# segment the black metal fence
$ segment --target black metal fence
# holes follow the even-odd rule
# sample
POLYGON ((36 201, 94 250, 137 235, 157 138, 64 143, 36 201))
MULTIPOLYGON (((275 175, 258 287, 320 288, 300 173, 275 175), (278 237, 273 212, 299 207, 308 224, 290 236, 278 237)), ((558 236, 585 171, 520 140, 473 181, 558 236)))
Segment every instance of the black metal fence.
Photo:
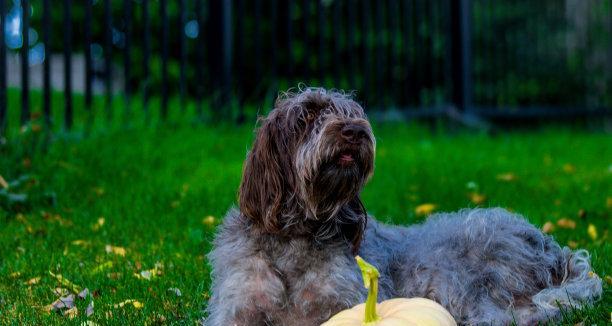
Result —
POLYGON ((113 120, 113 99, 118 93, 126 101, 121 110, 129 111, 137 100, 145 118, 155 114, 166 120, 170 110, 193 110, 196 117, 243 120, 260 112, 264 101, 270 102, 278 91, 299 84, 357 90, 357 96, 370 111, 395 112, 406 116, 441 115, 449 108, 484 116, 527 116, 610 113, 612 105, 612 0, 545 0, 541 1, 479 0, 301 0, 176 0, 114 0, 56 1, 0 0, 0 15, 3 31, 0 35, 0 135, 6 132, 12 111, 20 110, 19 124, 26 124, 33 117, 32 106, 41 111, 46 126, 70 129, 81 112, 92 112, 93 98, 104 97, 106 117, 113 120), (38 105, 30 102, 31 70, 42 64, 42 96, 38 105), (73 105, 75 56, 82 54, 84 63, 77 93, 84 93, 82 105, 73 105), (6 60, 20 53, 20 84, 9 85, 7 78, 11 70, 6 60), (6 90, 17 89, 20 97, 20 108, 8 104, 6 90), (64 91, 63 107, 53 107, 52 93, 64 91), (64 71, 58 72, 51 59, 62 52, 64 71), (62 75, 64 90, 57 90, 52 74, 62 75), (56 110, 63 110, 63 124, 53 120, 56 110), (38 30, 42 31, 42 54, 37 46, 38 30), (178 98, 177 105, 170 105, 169 98, 178 98))

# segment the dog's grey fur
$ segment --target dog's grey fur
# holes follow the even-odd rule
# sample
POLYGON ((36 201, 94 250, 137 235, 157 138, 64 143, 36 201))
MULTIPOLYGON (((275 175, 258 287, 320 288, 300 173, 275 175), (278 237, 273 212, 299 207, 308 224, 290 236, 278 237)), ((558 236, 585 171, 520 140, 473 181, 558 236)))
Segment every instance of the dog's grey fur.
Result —
POLYGON ((382 224, 368 216, 359 197, 360 191, 373 172, 375 140, 362 108, 344 93, 311 88, 283 95, 270 115, 262 121, 253 147, 246 160, 239 197, 240 208, 230 210, 216 237, 213 250, 209 255, 213 270, 212 296, 208 304, 205 325, 318 325, 336 313, 364 301, 366 293, 353 255, 357 253, 380 270, 379 301, 395 297, 426 297, 441 303, 460 324, 511 324, 528 325, 559 317, 559 307, 578 307, 599 297, 602 290, 601 280, 591 272, 588 253, 560 247, 554 240, 531 225, 520 216, 501 209, 474 209, 432 216, 422 224, 407 228, 382 224), (352 126, 361 131, 360 138, 345 138, 344 126, 352 126), (350 163, 342 159, 347 152, 355 160, 350 163))

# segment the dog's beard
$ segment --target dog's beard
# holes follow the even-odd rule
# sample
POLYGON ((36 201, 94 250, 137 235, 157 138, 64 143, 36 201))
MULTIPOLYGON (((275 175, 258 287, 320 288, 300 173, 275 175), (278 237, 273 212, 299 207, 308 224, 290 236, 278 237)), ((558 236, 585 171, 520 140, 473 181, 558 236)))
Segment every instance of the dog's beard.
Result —
POLYGON ((365 149, 360 150, 339 150, 319 164, 317 171, 312 181, 311 190, 311 202, 315 203, 317 218, 330 218, 337 214, 340 207, 357 196, 365 183, 371 172, 373 167, 373 159, 371 151, 365 149))

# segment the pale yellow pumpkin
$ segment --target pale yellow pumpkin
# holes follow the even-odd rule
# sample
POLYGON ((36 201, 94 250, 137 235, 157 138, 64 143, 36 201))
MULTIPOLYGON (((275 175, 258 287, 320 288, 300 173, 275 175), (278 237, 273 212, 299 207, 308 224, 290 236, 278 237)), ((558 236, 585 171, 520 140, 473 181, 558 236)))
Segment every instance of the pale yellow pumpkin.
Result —
POLYGON ((377 304, 378 282, 379 272, 374 266, 364 261, 361 257, 357 256, 356 260, 362 272, 364 282, 364 286, 368 289, 368 296, 365 303, 360 304, 350 309, 344 310, 332 317, 329 321, 325 322, 322 326, 355 326, 360 325, 375 326, 407 326, 411 325, 420 326, 456 326, 456 323, 448 311, 447 311, 439 304, 431 300, 423 298, 410 298, 412 299, 399 298, 391 299, 377 304))

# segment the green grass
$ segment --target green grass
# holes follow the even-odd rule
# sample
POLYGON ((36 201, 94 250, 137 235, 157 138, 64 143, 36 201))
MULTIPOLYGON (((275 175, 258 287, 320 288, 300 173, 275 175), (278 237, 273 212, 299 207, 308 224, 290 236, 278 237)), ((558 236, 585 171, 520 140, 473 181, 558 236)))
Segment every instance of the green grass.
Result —
MULTIPOLYGON (((26 173, 35 177, 36 182, 28 185, 30 194, 54 191, 58 199, 53 207, 40 198, 18 212, 0 209, 0 324, 63 324, 69 317, 43 311, 45 307, 58 298, 52 290, 61 285, 48 272, 59 273, 80 287, 94 291, 95 313, 87 319, 83 313, 86 302, 78 302, 80 313, 72 322, 91 320, 100 324, 193 323, 200 318, 208 297, 209 268, 205 259, 215 228, 202 222, 205 217, 214 216, 218 222, 235 201, 243 160, 252 139, 251 128, 184 126, 154 130, 138 128, 98 134, 79 141, 58 138, 47 154, 32 154, 20 144, 17 149, 0 151, 0 174, 9 180, 26 173), (161 264, 161 274, 147 282, 133 275, 153 268, 157 262, 161 264), (130 305, 114 309, 113 305, 133 298, 144 304, 140 310, 130 305), (106 244, 126 248, 126 257, 105 252, 106 244), (177 297, 169 288, 179 288, 183 296, 177 297), (28 284, 28 280, 39 277, 38 284, 28 284), (102 216, 105 224, 96 226, 102 216)), ((415 208, 422 203, 434 203, 440 212, 475 206, 468 193, 477 192, 487 198, 480 206, 502 206, 523 214, 538 226, 566 217, 576 222, 575 229, 556 228, 552 235, 563 245, 570 243, 592 252, 594 270, 604 279, 612 274, 611 249, 609 236, 612 190, 612 152, 609 135, 562 128, 507 133, 494 137, 467 132, 450 135, 430 132, 418 126, 384 124, 375 126, 378 143, 375 175, 362 193, 366 206, 379 220, 401 224, 413 224, 425 218, 415 215, 415 208), (586 234, 589 223, 597 227, 598 238, 595 242, 586 234), (512 174, 512 181, 499 180, 500 174, 512 174)), ((603 300, 583 312, 570 312, 563 323, 570 325, 583 320, 587 324, 604 324, 610 321, 612 298, 608 281, 603 300)))

